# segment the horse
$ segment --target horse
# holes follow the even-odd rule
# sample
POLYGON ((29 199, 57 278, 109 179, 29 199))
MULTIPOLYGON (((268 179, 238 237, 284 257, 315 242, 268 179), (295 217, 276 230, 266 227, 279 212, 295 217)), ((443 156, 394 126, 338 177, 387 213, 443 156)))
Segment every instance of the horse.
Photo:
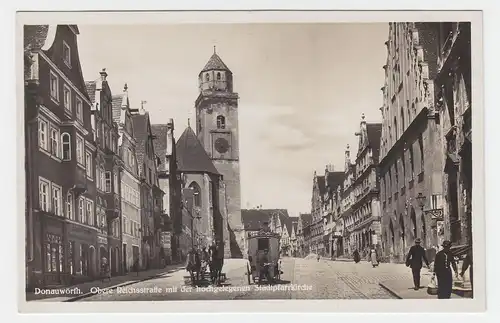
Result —
POLYGON ((200 258, 198 253, 193 249, 188 255, 187 259, 186 268, 190 275, 192 284, 196 283, 200 278, 201 264, 200 258))
POLYGON ((213 285, 220 285, 221 279, 221 274, 224 261, 223 247, 219 244, 218 245, 214 245, 210 247, 210 259, 209 261, 211 281, 213 285))

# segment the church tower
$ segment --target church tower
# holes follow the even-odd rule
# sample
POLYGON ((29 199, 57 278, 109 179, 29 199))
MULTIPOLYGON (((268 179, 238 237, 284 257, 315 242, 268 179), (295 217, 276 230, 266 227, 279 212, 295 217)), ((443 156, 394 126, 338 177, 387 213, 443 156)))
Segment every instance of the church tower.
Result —
POLYGON ((238 111, 238 94, 233 91, 233 74, 217 54, 214 46, 214 53, 199 74, 199 95, 195 103, 196 115, 196 128, 198 137, 217 170, 223 177, 223 182, 225 186, 230 241, 224 243, 230 243, 231 257, 240 258, 246 255, 245 245, 245 234, 242 221, 241 210, 240 187, 239 146, 238 111))

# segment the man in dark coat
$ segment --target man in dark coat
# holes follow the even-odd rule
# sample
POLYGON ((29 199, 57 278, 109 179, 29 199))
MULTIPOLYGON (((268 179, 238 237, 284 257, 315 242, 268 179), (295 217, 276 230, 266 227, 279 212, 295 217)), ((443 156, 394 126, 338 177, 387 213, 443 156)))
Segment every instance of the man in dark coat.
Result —
POLYGON ((451 242, 447 240, 443 242, 443 249, 436 254, 434 266, 434 271, 438 281, 438 299, 447 299, 451 298, 452 289, 453 285, 453 278, 451 268, 452 266, 456 277, 458 277, 457 265, 456 264, 453 256, 450 250, 451 246, 451 242))
POLYGON ((360 255, 357 249, 353 252, 353 260, 356 262, 354 263, 359 263, 360 261, 360 255))
POLYGON ((407 256, 406 261, 406 266, 411 268, 412 272, 414 285, 414 289, 417 290, 420 288, 420 279, 421 269, 424 261, 427 267, 429 267, 429 263, 426 256, 425 249, 420 245, 422 240, 418 237, 415 241, 415 245, 411 247, 407 256))

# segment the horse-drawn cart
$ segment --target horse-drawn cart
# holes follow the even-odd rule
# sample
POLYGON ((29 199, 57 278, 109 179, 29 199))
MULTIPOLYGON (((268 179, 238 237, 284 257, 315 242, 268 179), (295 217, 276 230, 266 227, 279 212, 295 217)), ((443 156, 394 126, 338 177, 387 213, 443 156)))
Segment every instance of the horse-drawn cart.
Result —
POLYGON ((280 235, 264 229, 257 232, 251 232, 248 238, 248 249, 247 278, 248 284, 259 282, 260 285, 265 279, 270 285, 278 281, 279 281, 282 273, 281 269, 280 252, 280 235))

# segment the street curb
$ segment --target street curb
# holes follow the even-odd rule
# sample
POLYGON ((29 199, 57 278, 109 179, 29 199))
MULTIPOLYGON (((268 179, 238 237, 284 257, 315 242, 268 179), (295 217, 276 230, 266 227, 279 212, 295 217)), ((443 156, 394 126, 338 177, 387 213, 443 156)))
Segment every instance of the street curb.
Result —
MULTIPOLYGON (((109 290, 113 290, 118 288, 119 287, 129 286, 130 285, 146 281, 167 275, 170 272, 164 272, 162 273, 147 277, 139 280, 131 281, 111 286, 105 288, 103 289, 109 290)), ((97 294, 90 292, 84 294, 65 300, 61 301, 63 302, 73 302, 86 298, 97 295, 97 294)), ((179 269, 183 269, 182 265, 181 267, 175 269, 173 270, 179 269)))
POLYGON ((397 298, 398 299, 403 299, 400 295, 391 288, 385 285, 384 283, 380 282, 379 285, 381 287, 388 292, 393 296, 397 298))

